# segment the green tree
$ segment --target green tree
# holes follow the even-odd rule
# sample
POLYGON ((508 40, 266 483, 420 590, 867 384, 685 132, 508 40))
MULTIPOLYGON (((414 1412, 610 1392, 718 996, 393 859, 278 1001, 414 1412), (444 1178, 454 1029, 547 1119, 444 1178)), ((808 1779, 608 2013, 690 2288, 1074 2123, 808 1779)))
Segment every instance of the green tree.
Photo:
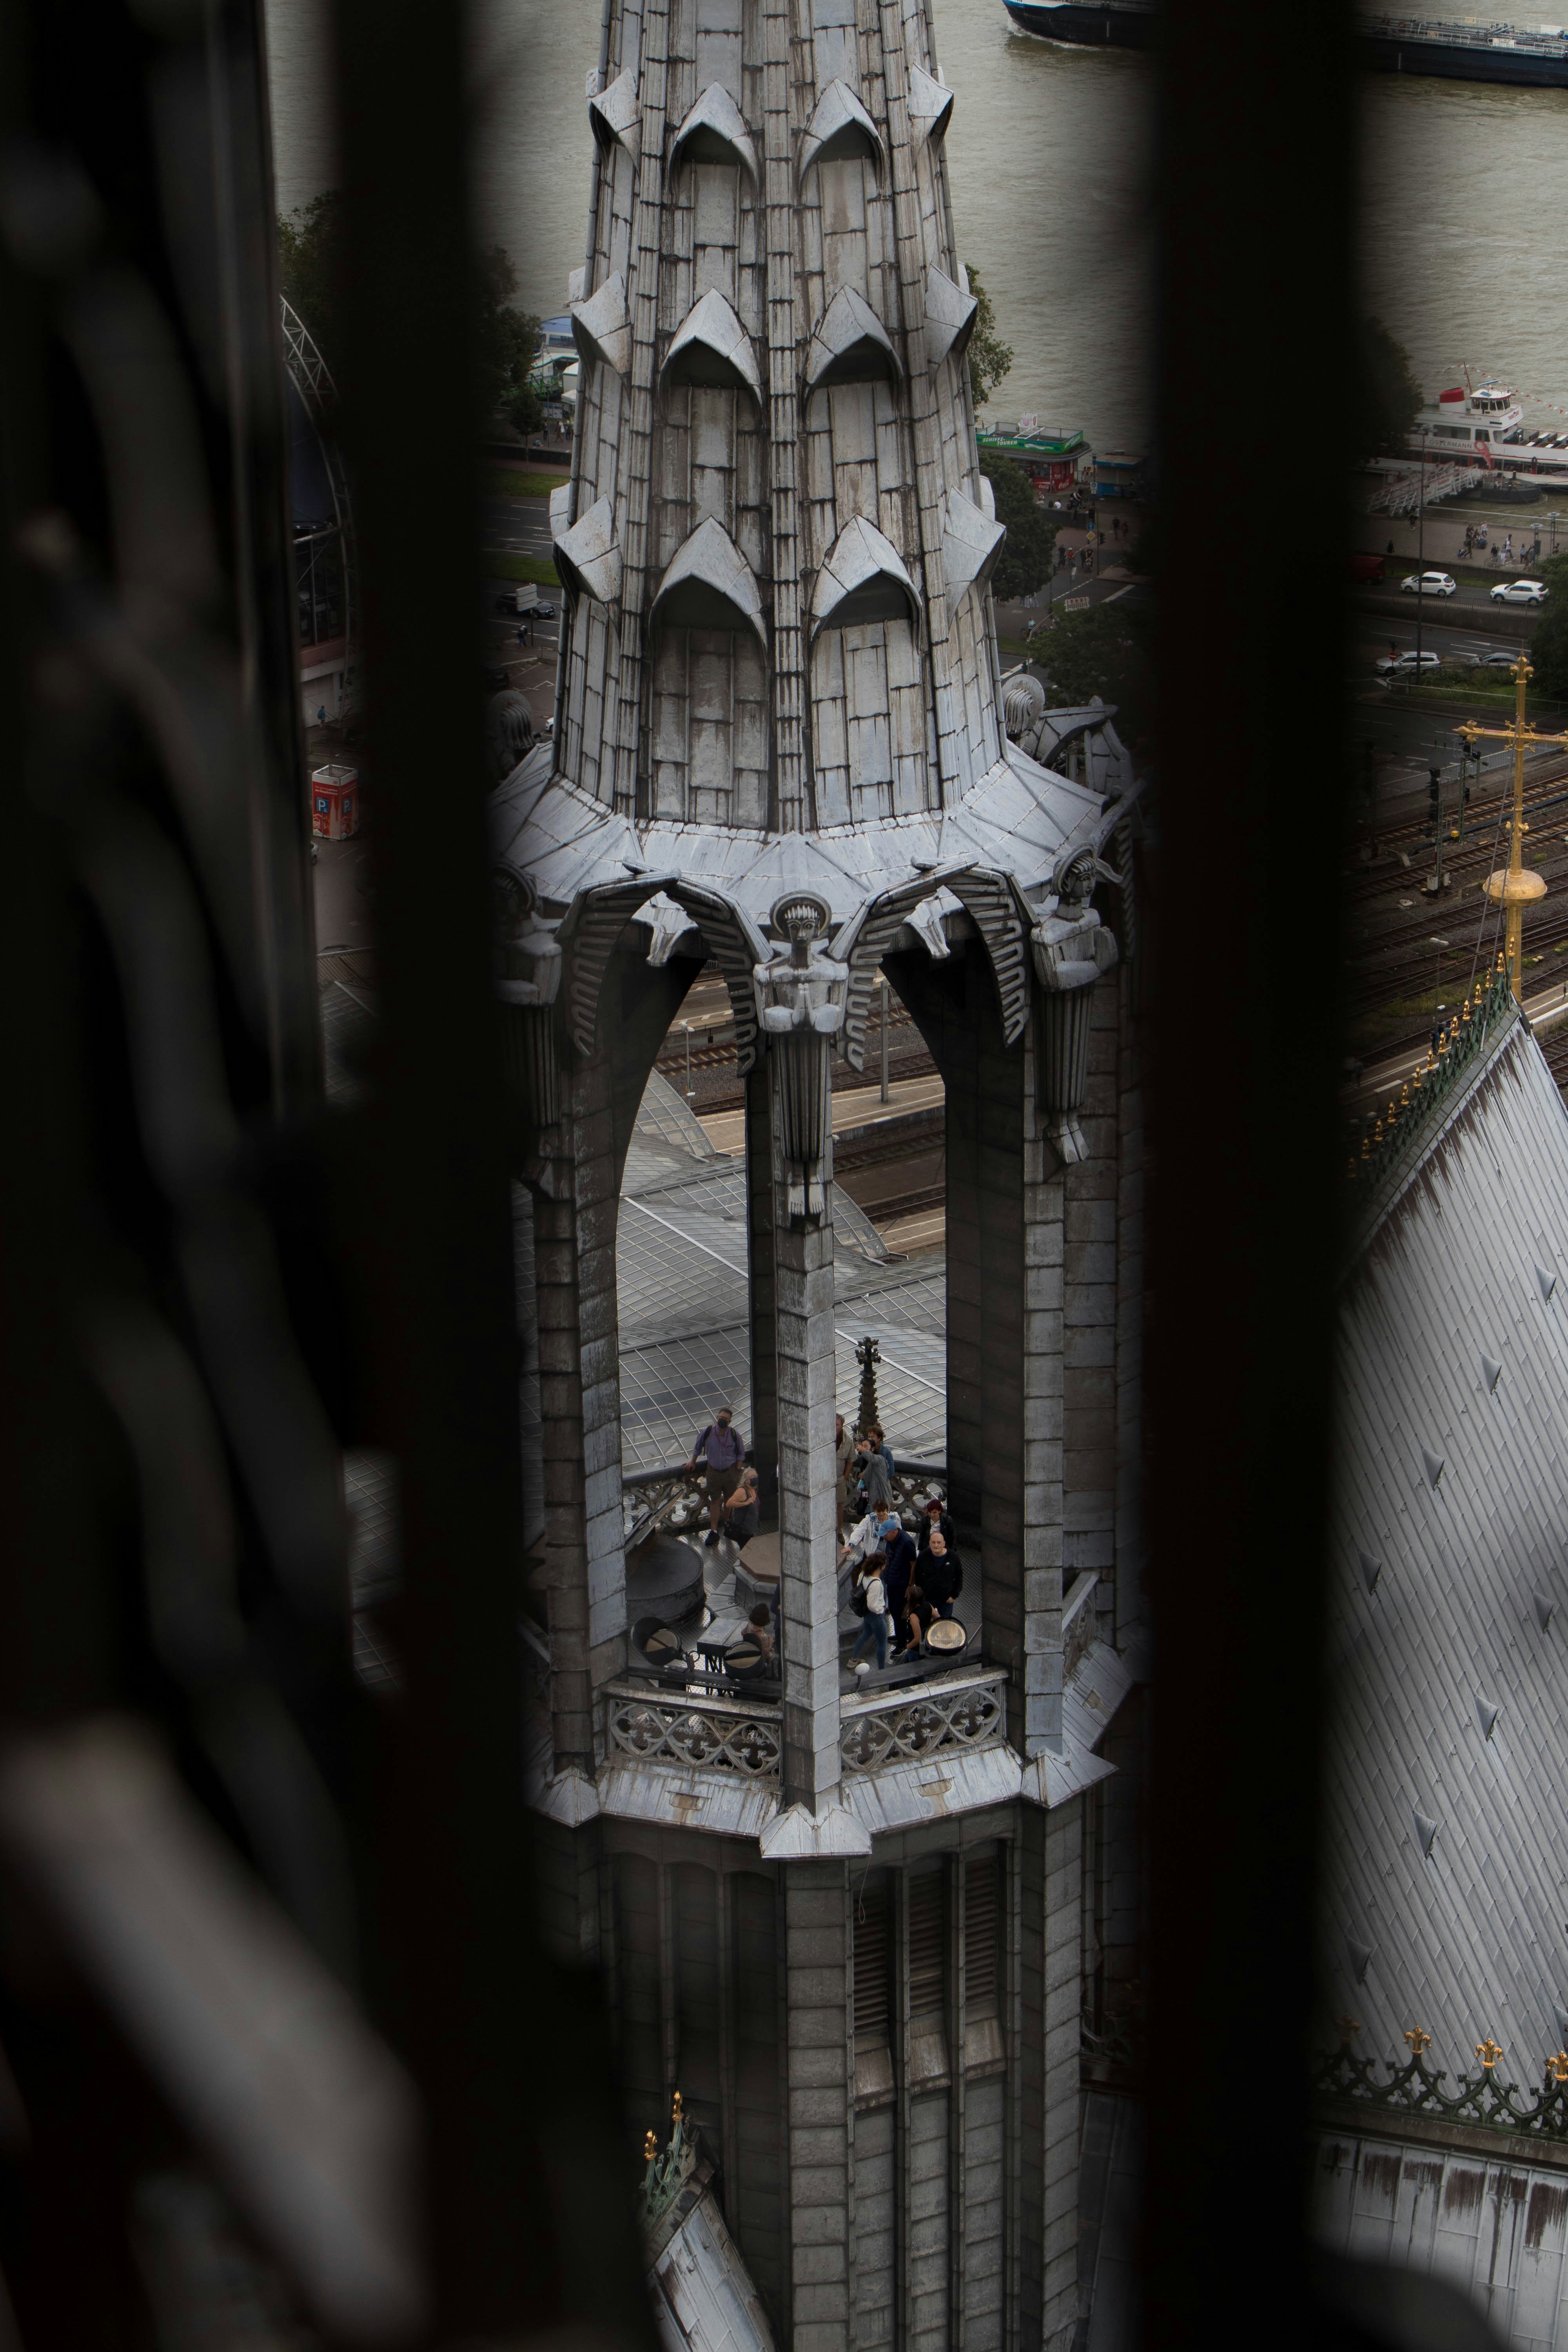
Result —
POLYGON ((994 306, 973 266, 968 267, 969 289, 977 304, 976 318, 967 350, 973 399, 976 408, 984 404, 1012 367, 1014 349, 1002 341, 996 331, 994 306))
POLYGON ((1364 317, 1359 324, 1355 354, 1355 402, 1353 415, 1358 445, 1356 455, 1363 457, 1403 454, 1424 396, 1407 352, 1378 320, 1364 317))
POLYGON ((1547 558, 1538 568, 1536 575, 1550 589, 1549 600, 1532 631, 1528 649, 1534 675, 1531 682, 1531 692, 1553 699, 1568 699, 1568 553, 1547 558))
POLYGON ((991 582, 994 595, 1003 602, 1014 602, 1035 592, 1049 579, 1057 527, 1036 499, 1032 481, 1020 467, 1000 453, 982 450, 979 460, 981 470, 993 485, 997 520, 1005 525, 1008 537, 991 582))
POLYGON ((318 195, 309 205, 278 219, 280 291, 299 315, 331 367, 342 365, 341 340, 338 330, 340 295, 344 278, 344 207, 341 193, 333 189, 318 195))
POLYGON ((530 383, 540 341, 542 320, 513 306, 511 299, 517 289, 517 274, 504 247, 495 245, 480 257, 477 272, 479 360, 482 415, 503 415, 524 435, 537 428, 542 418, 541 399, 530 383))
POLYGON ((1122 597, 1076 614, 1057 614, 1049 631, 1040 633, 1032 648, 1035 662, 1049 680, 1049 702, 1055 708, 1078 708, 1089 704, 1096 695, 1116 707, 1118 730, 1125 741, 1134 745, 1147 733, 1152 716, 1152 605, 1146 599, 1122 597))
MULTIPOLYGON (((540 341, 540 320, 513 305, 518 276, 506 250, 498 244, 478 257, 474 268, 475 340, 481 428, 497 414, 506 415, 521 432, 534 429, 542 419, 541 401, 529 383, 540 341)), ((331 190, 278 221, 280 289, 309 330, 330 369, 342 366, 342 299, 345 281, 345 205, 341 192, 331 190)))

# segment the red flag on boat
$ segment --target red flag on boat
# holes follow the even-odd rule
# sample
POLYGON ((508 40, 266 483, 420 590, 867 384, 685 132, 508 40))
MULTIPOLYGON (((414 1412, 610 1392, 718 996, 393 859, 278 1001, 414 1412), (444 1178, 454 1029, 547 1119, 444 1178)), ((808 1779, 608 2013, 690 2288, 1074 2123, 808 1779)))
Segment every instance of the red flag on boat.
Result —
POLYGON ((1438 397, 1440 403, 1462 402, 1467 396, 1463 386, 1441 391, 1438 397))

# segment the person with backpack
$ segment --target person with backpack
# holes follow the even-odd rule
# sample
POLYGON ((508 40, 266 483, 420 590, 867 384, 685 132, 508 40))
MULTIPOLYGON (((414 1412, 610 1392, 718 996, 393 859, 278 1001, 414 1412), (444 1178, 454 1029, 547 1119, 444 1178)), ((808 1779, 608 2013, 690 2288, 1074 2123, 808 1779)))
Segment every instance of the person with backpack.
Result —
POLYGON ((869 1672, 869 1661, 861 1654, 874 1643, 878 1671, 884 1669, 887 1664, 889 1622, 887 1592, 882 1575, 883 1559, 880 1552, 870 1554, 850 1600, 851 1609, 865 1620, 851 1654, 853 1671, 858 1679, 869 1672))

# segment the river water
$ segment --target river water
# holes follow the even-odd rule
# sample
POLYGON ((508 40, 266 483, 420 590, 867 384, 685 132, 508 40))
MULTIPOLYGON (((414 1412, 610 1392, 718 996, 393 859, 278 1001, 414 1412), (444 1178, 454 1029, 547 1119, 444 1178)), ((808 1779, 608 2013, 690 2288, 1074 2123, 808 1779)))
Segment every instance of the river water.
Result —
MULTIPOLYGON (((1053 47, 1013 32, 999 0, 934 0, 941 66, 957 98, 947 145, 961 256, 984 280, 1016 358, 989 413, 1004 425, 1032 411, 1046 424, 1079 427, 1100 449, 1143 448, 1151 433, 1145 341, 1151 311, 1150 180, 1153 80, 1148 58, 1053 47)), ((1363 261, 1366 304, 1405 345, 1428 394, 1471 370, 1496 372, 1522 390, 1531 416, 1568 410, 1568 250, 1558 226, 1568 215, 1568 93, 1369 76, 1363 90, 1363 261)), ((585 243, 590 149, 584 79, 597 62, 600 11, 595 0, 475 0, 476 189, 486 236, 510 252, 527 308, 559 312, 585 243)), ((279 205, 289 210, 332 183, 331 111, 319 0, 268 0, 279 205)))

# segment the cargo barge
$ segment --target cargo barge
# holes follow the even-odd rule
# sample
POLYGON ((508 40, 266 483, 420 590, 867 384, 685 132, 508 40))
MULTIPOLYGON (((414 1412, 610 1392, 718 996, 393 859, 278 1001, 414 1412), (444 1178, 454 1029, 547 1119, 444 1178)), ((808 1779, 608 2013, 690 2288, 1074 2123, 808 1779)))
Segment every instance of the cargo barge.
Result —
POLYGON ((1364 16, 1357 21, 1363 62, 1377 71, 1521 86, 1568 88, 1568 36, 1563 27, 1544 26, 1529 30, 1498 23, 1490 26, 1364 16))
MULTIPOLYGON (((1356 20, 1361 63, 1373 71, 1521 86, 1568 88, 1568 28, 1552 26, 1526 29, 1504 24, 1487 25, 1368 15, 1356 20)), ((1003 0, 1008 16, 1018 30, 1064 45, 1145 49, 1154 45, 1159 0, 1003 0)))

